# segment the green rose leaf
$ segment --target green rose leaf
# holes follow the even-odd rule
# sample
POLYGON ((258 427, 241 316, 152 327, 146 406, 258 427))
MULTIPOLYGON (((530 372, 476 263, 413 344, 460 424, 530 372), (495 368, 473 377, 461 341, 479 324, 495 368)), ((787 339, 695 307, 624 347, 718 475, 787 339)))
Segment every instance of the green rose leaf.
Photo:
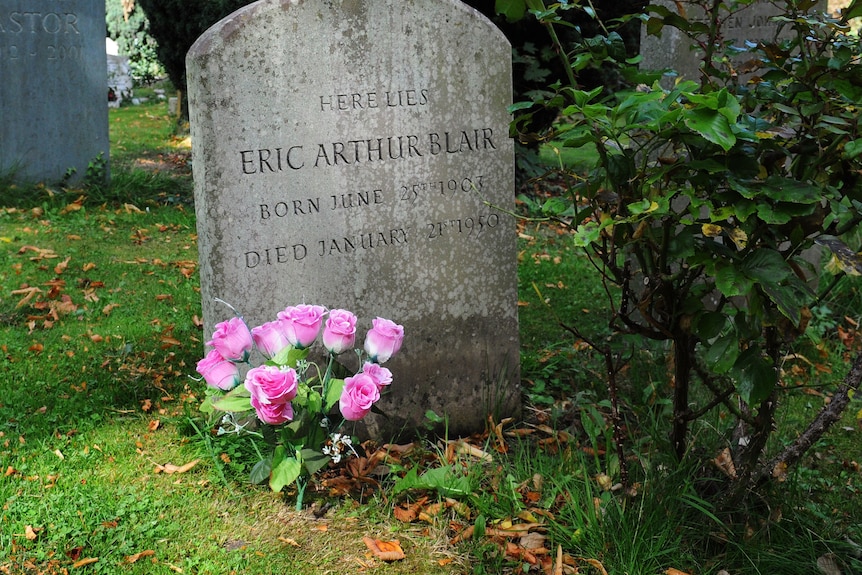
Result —
POLYGON ((257 485, 265 483, 269 478, 272 471, 272 458, 268 457, 259 461, 252 469, 250 473, 250 479, 251 483, 257 485))
POLYGON ((216 398, 216 396, 209 395, 205 399, 201 404, 199 408, 202 413, 210 414, 214 412, 213 402, 216 398))
POLYGON ((309 349, 298 349, 292 346, 288 346, 275 355, 268 363, 273 365, 284 366, 295 368, 299 360, 305 359, 308 355, 310 351, 309 349))
POLYGON ((343 379, 336 379, 334 378, 329 381, 328 387, 326 391, 325 406, 324 412, 327 412, 335 406, 339 402, 343 388, 345 383, 343 379))
POLYGON ((310 389, 308 394, 307 403, 307 409, 309 413, 317 413, 321 412, 322 404, 323 403, 322 398, 319 392, 313 389, 310 389))
POLYGON ((272 470, 269 483, 271 489, 275 492, 279 492, 286 486, 294 482, 299 476, 302 470, 302 463, 301 456, 298 452, 295 456, 283 458, 272 470))
POLYGON ((220 398, 212 400, 212 407, 220 411, 237 412, 242 412, 251 410, 250 393, 244 386, 240 386, 220 398))
POLYGON ((300 451, 303 465, 309 474, 312 475, 327 465, 331 461, 330 457, 318 451, 309 448, 305 448, 300 451))

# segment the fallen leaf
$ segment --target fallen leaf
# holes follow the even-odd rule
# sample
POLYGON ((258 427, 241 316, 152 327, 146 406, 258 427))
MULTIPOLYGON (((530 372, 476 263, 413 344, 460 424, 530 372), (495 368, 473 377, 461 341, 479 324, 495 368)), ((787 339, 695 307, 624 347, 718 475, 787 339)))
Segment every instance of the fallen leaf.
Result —
POLYGON ((668 568, 665 572, 666 575, 689 575, 688 573, 678 570, 674 568, 668 568))
POLYGON ((133 564, 141 558, 155 555, 155 550, 147 550, 128 556, 125 559, 126 563, 133 564))
POLYGON ((363 537, 363 541, 370 551, 380 560, 390 562, 404 559, 405 555, 398 540, 387 541, 383 541, 367 537, 363 537))
POLYGON ((66 270, 71 259, 71 257, 67 257, 65 260, 55 265, 54 269, 54 273, 58 275, 63 273, 66 270))
POLYGON ((407 505, 406 507, 396 506, 393 510, 394 515, 400 522, 409 523, 417 519, 420 513, 428 500, 428 497, 424 497, 411 504, 407 505))
POLYGON ((99 558, 94 558, 85 558, 77 561, 73 563, 72 568, 79 568, 99 561, 99 558))
POLYGON ((167 464, 157 466, 157 472, 163 472, 169 475, 174 474, 181 474, 187 472, 199 463, 201 459, 196 459, 186 464, 181 466, 177 466, 169 463, 167 464))
POLYGON ((601 562, 597 560, 593 559, 582 559, 586 562, 599 571, 603 575, 608 575, 608 573, 601 562))
POLYGON ((824 575, 842 575, 842 572, 838 564, 836 556, 832 553, 828 553, 819 557, 816 562, 819 569, 824 575))
POLYGON ((152 432, 158 430, 160 426, 160 420, 154 419, 155 420, 151 420, 148 424, 148 430, 152 432))
POLYGON ((288 538, 281 536, 280 535, 277 539, 282 542, 292 546, 295 547, 300 547, 300 544, 292 538, 288 538))
POLYGON ((38 535, 35 530, 31 525, 27 525, 26 527, 25 525, 25 536, 28 540, 33 541, 37 539, 38 535))

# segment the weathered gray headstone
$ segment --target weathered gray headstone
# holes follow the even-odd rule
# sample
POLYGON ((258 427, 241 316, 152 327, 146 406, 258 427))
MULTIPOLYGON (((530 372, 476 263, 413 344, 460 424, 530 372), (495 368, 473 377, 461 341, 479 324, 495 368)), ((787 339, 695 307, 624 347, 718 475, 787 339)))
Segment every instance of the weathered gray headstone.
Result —
MULTIPOLYGON (((660 37, 647 34, 647 25, 642 25, 640 52, 642 57, 641 68, 650 70, 673 69, 682 77, 697 81, 701 79, 699 69, 704 57, 704 51, 693 49, 691 39, 677 29, 670 26, 663 27, 660 37)), ((795 33, 790 24, 778 22, 773 17, 783 13, 782 8, 774 3, 766 0, 756 0, 750 4, 730 14, 722 10, 723 24, 721 28, 722 40, 740 48, 746 48, 746 42, 771 42, 777 39, 788 38, 795 33)), ((704 10, 689 0, 653 0, 651 4, 664 6, 674 13, 682 14, 690 21, 706 22, 704 10)), ((749 59, 743 54, 733 62, 738 65, 749 59)), ((826 9, 826 0, 821 0, 822 9, 826 9)))
POLYGON ((105 44, 105 2, 96 0, 3 0, 0 4, 0 134, 0 173, 13 172, 17 180, 57 182, 73 169, 72 182, 85 176, 89 163, 101 156, 106 163, 109 155, 107 93, 107 74, 105 44))
POLYGON ((264 0, 237 11, 208 30, 189 51, 187 66, 203 308, 206 332, 232 312, 212 300, 219 298, 237 306, 251 326, 272 320, 285 306, 306 303, 353 310, 362 324, 358 342, 376 315, 404 324, 406 336, 401 353, 387 363, 397 378, 381 407, 390 418, 368 421, 370 433, 385 433, 420 424, 427 409, 448 416, 451 433, 480 429, 487 413, 513 414, 519 407, 518 341, 515 225, 508 211, 513 203, 513 147, 509 138, 507 106, 511 101, 511 51, 505 36, 478 12, 455 0, 431 0, 415 3, 394 0, 264 0))

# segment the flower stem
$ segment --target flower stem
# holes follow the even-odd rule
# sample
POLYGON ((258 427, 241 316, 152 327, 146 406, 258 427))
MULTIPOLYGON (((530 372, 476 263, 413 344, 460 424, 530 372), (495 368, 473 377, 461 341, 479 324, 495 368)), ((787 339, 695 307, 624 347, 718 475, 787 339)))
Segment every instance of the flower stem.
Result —
POLYGON ((297 492, 295 510, 298 512, 302 511, 303 505, 304 493, 307 485, 305 481, 302 476, 301 476, 296 479, 297 492))

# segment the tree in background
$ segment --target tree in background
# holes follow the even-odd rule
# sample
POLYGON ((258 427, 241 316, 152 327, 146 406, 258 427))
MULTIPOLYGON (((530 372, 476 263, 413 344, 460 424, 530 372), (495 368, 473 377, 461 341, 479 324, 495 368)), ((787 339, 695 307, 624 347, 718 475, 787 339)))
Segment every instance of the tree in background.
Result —
POLYGON ((131 75, 136 84, 146 84, 164 76, 165 71, 158 58, 156 40, 149 34, 149 22, 143 11, 135 4, 134 0, 106 0, 106 13, 107 35, 118 44, 119 53, 129 57, 131 75))
MULTIPOLYGON (((137 6, 145 13, 149 23, 149 32, 158 43, 157 54, 171 82, 182 93, 185 100, 186 88, 185 57, 190 47, 200 35, 216 22, 243 6, 249 4, 251 0, 137 0, 137 6)), ((184 102, 182 108, 183 114, 187 117, 187 107, 184 102)), ((135 0, 122 0, 128 4, 135 0)))
MULTIPOLYGON (((185 57, 190 47, 200 35, 217 21, 243 6, 250 4, 253 0, 136 0, 109 0, 109 4, 123 5, 124 15, 131 6, 132 14, 145 13, 144 21, 149 20, 149 32, 158 44, 158 57, 175 87, 186 94, 185 57)), ((516 99, 531 91, 543 88, 557 79, 564 80, 565 74, 551 42, 540 25, 533 19, 527 19, 506 12, 505 17, 497 14, 501 0, 467 0, 466 3, 496 22, 513 45, 514 61, 514 80, 516 99)), ((562 33, 568 42, 582 37, 592 37, 599 31, 595 29, 597 20, 580 11, 572 11, 567 14, 568 24, 562 33)), ((608 20, 639 10, 646 4, 646 0, 623 0, 598 9, 599 15, 608 20)), ((604 73, 600 70, 586 71, 581 81, 588 87, 618 83, 611 70, 607 68, 604 73)), ((622 35, 629 54, 637 54, 639 40, 639 27, 633 22, 622 35)))

